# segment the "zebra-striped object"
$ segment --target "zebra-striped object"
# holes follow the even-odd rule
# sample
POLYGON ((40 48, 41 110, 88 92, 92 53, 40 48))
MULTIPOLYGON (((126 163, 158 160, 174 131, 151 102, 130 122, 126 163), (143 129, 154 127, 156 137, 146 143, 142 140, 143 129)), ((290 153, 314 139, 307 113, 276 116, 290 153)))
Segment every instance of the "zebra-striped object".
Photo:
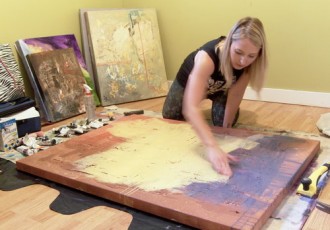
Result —
POLYGON ((19 70, 18 64, 17 63, 12 52, 12 50, 9 44, 0 44, 0 102, 7 102, 25 96, 24 85, 23 79, 19 70))

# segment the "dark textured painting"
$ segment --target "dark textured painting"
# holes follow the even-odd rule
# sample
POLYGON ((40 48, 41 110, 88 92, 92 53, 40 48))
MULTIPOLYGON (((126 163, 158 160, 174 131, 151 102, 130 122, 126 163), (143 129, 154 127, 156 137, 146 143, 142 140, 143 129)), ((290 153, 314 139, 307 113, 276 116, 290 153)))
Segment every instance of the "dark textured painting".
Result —
MULTIPOLYGON (((87 69, 85 60, 84 59, 81 52, 74 34, 69 34, 65 35, 62 35, 43 37, 23 39, 24 43, 29 47, 30 52, 35 53, 44 51, 48 51, 58 49, 72 48, 78 60, 79 64, 81 68, 86 81, 89 86, 93 89, 94 89, 94 82, 90 74, 87 69)), ((95 98, 96 93, 93 98, 96 99, 96 104, 100 104, 97 97, 95 98)))
POLYGON ((36 82, 38 87, 42 93, 42 96, 46 106, 51 121, 59 121, 79 114, 85 112, 83 96, 84 96, 83 89, 83 85, 85 82, 79 63, 72 48, 65 49, 61 49, 36 53, 28 55, 28 59, 31 65, 33 71, 36 77, 36 82))
MULTIPOLYGON (((92 89, 94 89, 94 83, 92 78, 87 70, 86 64, 83 57, 74 34, 67 34, 65 35, 57 35, 53 36, 41 37, 22 39, 17 40, 15 43, 16 48, 25 68, 35 95, 35 99, 40 110, 41 114, 46 120, 50 121, 50 117, 47 110, 46 106, 42 98, 42 92, 40 92, 35 81, 35 77, 27 59, 27 55, 41 52, 54 50, 59 49, 72 48, 78 61, 86 82, 92 89)), ((97 95, 95 90, 93 90, 94 99, 96 105, 100 105, 99 99, 97 95)))

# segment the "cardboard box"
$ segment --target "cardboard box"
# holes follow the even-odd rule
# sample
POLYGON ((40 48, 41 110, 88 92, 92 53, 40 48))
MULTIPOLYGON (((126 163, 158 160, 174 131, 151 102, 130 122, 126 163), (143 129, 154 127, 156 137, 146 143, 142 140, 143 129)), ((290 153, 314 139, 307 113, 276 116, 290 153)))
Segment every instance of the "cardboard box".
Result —
POLYGON ((6 117, 7 119, 12 118, 16 120, 17 131, 18 133, 18 137, 22 137, 28 134, 42 130, 41 129, 41 121, 39 112, 34 108, 36 107, 32 107, 30 108, 25 110, 18 113, 16 113, 6 117))
POLYGON ((23 97, 12 101, 6 102, 1 102, 0 105, 0 117, 5 117, 11 114, 17 113, 27 109, 35 106, 35 101, 27 97, 23 97))
POLYGON ((0 121, 1 136, 0 139, 0 150, 5 152, 11 150, 16 146, 18 139, 18 133, 17 129, 16 120, 13 118, 1 118, 0 121))

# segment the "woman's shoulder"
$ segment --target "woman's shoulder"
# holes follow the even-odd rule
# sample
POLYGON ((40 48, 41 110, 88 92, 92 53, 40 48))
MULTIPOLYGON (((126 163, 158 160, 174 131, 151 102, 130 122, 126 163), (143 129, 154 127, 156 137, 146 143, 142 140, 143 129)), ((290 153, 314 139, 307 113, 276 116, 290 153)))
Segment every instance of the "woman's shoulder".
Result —
POLYGON ((221 36, 217 38, 209 41, 207 42, 202 46, 201 45, 201 49, 205 48, 209 48, 214 49, 215 47, 216 46, 221 42, 225 40, 226 38, 225 36, 221 36))
POLYGON ((216 65, 218 65, 219 59, 218 53, 216 47, 218 46, 219 42, 223 41, 225 38, 225 36, 221 36, 206 43, 202 46, 200 47, 199 51, 203 50, 204 51, 207 53, 214 63, 216 65))
POLYGON ((202 46, 201 46, 199 50, 203 50, 210 54, 211 55, 216 55, 217 57, 217 50, 216 48, 220 42, 224 41, 226 37, 224 36, 220 36, 222 37, 219 37, 210 41, 209 41, 202 46))

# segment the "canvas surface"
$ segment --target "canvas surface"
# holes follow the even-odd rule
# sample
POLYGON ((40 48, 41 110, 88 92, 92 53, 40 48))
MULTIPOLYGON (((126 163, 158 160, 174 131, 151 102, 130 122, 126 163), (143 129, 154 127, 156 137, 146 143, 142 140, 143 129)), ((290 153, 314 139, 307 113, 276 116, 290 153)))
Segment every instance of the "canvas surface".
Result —
POLYGON ((156 11, 152 9, 115 9, 114 10, 94 11, 89 11, 85 12, 88 30, 88 34, 90 43, 92 60, 95 76, 96 85, 102 106, 157 97, 166 95, 168 87, 157 20, 156 11))
POLYGON ((25 92, 23 79, 20 72, 18 65, 13 55, 12 50, 9 44, 0 44, 0 103, 5 102, 11 101, 25 96, 25 92))
POLYGON ((75 54, 72 48, 62 49, 37 53, 28 55, 28 58, 34 71, 38 85, 42 93, 49 115, 51 121, 59 121, 79 114, 85 112, 83 96, 84 97, 83 85, 85 81, 75 54))
POLYGON ((133 115, 119 119, 109 125, 72 139, 29 157, 16 162, 17 168, 35 175, 41 176, 49 180, 64 184, 119 203, 169 219, 201 229, 218 229, 222 228, 241 229, 259 229, 268 219, 271 214, 288 193, 290 189, 314 157, 319 148, 319 142, 285 136, 271 135, 253 132, 246 130, 213 128, 220 145, 228 152, 240 158, 240 162, 233 167, 234 173, 233 178, 221 178, 203 157, 201 144, 189 125, 179 122, 133 115))

